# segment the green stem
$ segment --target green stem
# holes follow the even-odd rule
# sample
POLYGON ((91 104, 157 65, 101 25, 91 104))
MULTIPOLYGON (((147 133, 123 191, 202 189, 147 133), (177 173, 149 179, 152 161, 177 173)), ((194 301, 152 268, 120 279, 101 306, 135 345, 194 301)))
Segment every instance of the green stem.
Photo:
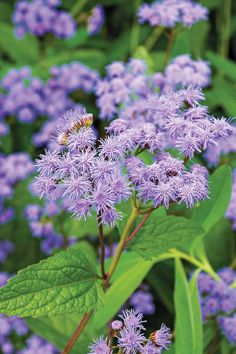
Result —
POLYGON ((167 47, 165 61, 165 65, 167 65, 171 55, 171 53, 174 43, 176 37, 177 31, 176 29, 171 29, 170 34, 169 32, 167 47))
POLYGON ((140 27, 138 23, 137 24, 137 20, 136 13, 138 8, 140 4, 140 0, 135 0, 134 9, 135 10, 134 13, 135 15, 133 20, 133 24, 131 32, 130 46, 131 54, 134 52, 138 45, 139 41, 139 37, 140 27))
POLYGON ((116 268, 120 258, 125 245, 126 238, 127 238, 131 228, 138 214, 138 210, 134 208, 131 213, 123 232, 121 236, 120 241, 117 247, 110 266, 107 276, 107 285, 111 278, 116 268))
POLYGON ((85 5, 87 1, 88 0, 78 0, 75 4, 71 10, 71 12, 70 12, 72 16, 76 16, 82 9, 85 5))
POLYGON ((148 38, 145 43, 145 46, 148 51, 150 51, 161 36, 164 30, 164 27, 158 26, 159 27, 155 27, 155 28, 151 34, 148 38))
POLYGON ((217 275, 209 263, 206 261, 203 263, 202 263, 193 257, 183 252, 179 251, 176 249, 169 250, 171 251, 169 252, 172 253, 175 258, 176 256, 189 262, 196 266, 198 268, 204 271, 210 275, 211 275, 211 277, 217 281, 221 281, 220 277, 217 275))
POLYGON ((231 16, 232 0, 222 0, 222 6, 220 6, 218 16, 218 26, 219 42, 219 46, 218 50, 221 56, 227 58, 229 53, 230 32, 231 30, 231 16))
POLYGON ((80 335, 84 329, 92 315, 93 311, 90 312, 85 314, 82 318, 76 330, 72 336, 69 340, 67 344, 62 353, 63 354, 69 354, 73 348, 80 335))

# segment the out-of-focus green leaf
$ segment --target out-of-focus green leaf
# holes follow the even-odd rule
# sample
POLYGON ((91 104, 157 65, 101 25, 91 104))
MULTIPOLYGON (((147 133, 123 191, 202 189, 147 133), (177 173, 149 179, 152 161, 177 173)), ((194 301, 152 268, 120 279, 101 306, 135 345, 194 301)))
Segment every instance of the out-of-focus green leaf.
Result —
POLYGON ((199 2, 203 5, 209 8, 209 9, 213 9, 218 7, 221 6, 222 2, 222 0, 200 0, 199 2))
POLYGON ((145 61, 148 67, 148 71, 149 73, 153 73, 154 66, 154 62, 153 59, 144 46, 139 46, 135 51, 133 55, 134 57, 145 61))
POLYGON ((29 64, 34 64, 38 62, 39 58, 39 48, 37 38, 29 35, 26 35, 23 39, 19 40, 14 34, 13 27, 6 23, 0 22, 0 46, 1 50, 13 60, 24 65, 29 64))
POLYGON ((88 31, 86 27, 83 27, 78 29, 73 37, 68 39, 64 41, 64 44, 70 48, 74 48, 86 42, 86 41, 89 37, 88 31))
POLYGON ((224 58, 218 54, 211 51, 207 51, 206 56, 210 63, 227 77, 232 80, 236 81, 236 64, 232 61, 228 59, 224 58))
POLYGON ((49 70, 50 67, 54 65, 59 65, 73 61, 74 61, 78 60, 92 68, 97 69, 101 68, 103 66, 105 59, 105 53, 99 50, 93 49, 81 49, 76 51, 72 50, 65 50, 67 51, 61 53, 55 54, 46 58, 39 63, 39 67, 49 70))
POLYGON ((218 168, 213 174, 210 178, 209 184, 210 190, 210 198, 200 203, 200 205, 195 207, 193 212, 192 219, 199 223, 204 229, 206 234, 213 225, 223 217, 230 201, 232 185, 232 176, 231 169, 227 164, 218 168))

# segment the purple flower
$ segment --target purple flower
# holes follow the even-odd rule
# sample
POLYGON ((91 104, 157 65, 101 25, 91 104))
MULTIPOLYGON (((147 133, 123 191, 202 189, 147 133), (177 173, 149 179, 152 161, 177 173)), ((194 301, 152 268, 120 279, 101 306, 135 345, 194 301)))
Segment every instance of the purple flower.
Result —
POLYGON ((107 338, 104 338, 104 336, 101 336, 100 338, 95 341, 94 342, 89 348, 90 350, 89 354, 110 354, 112 352, 109 345, 107 338))
POLYGON ((170 329, 164 324, 162 324, 160 329, 150 335, 150 339, 159 347, 162 349, 168 349, 171 343, 172 335, 170 329))
POLYGON ((130 309, 132 310, 124 310, 121 315, 118 316, 123 320, 125 327, 129 328, 138 329, 144 329, 143 324, 144 323, 147 321, 143 320, 143 316, 142 313, 137 310, 130 309))
POLYGON ((99 32, 104 22, 104 10, 102 5, 97 5, 92 9, 91 13, 92 12, 88 19, 88 32, 90 35, 94 35, 99 32))
POLYGON ((122 329, 119 334, 118 340, 118 347, 122 349, 122 351, 126 354, 134 354, 141 350, 142 346, 141 345, 144 340, 145 340, 145 336, 141 333, 140 329, 137 329, 131 326, 122 329))
POLYGON ((154 299, 152 295, 149 291, 142 290, 138 290, 130 297, 129 302, 133 308, 139 311, 144 314, 149 315, 151 315, 155 313, 155 308, 154 299))

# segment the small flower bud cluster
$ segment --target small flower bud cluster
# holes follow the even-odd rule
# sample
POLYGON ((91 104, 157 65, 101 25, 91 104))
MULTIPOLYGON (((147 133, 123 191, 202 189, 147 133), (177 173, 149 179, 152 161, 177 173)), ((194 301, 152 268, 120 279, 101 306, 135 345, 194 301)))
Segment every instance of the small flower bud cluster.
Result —
POLYGON ((127 119, 142 118, 146 111, 145 104, 145 100, 158 91, 162 92, 174 91, 179 88, 189 86, 202 88, 209 85, 211 72, 208 63, 202 60, 193 60, 189 55, 182 55, 174 59, 172 63, 167 66, 163 74, 159 72, 150 75, 147 73, 146 64, 141 60, 131 58, 127 64, 120 62, 114 62, 107 66, 107 76, 98 82, 96 89, 97 101, 97 105, 100 111, 100 119, 111 119, 118 115, 126 116, 127 119))
POLYGON ((14 250, 14 246, 13 245, 10 241, 6 240, 2 240, 4 241, 0 241, 0 263, 4 263, 7 258, 9 253, 10 253, 14 250))
POLYGON ((91 10, 91 14, 88 18, 87 23, 88 34, 93 35, 97 34, 100 30, 104 22, 104 10, 102 5, 97 5, 91 10))
POLYGON ((62 217, 63 209, 56 202, 52 201, 47 201, 43 207, 37 204, 30 204, 26 206, 25 211, 25 216, 29 223, 30 228, 32 233, 32 236, 41 240, 41 244, 40 245, 41 249, 46 255, 50 255, 56 249, 61 248, 65 245, 66 246, 73 244, 76 240, 73 236, 67 236, 57 233, 54 228, 53 221, 53 217, 56 216, 58 218, 62 217))
POLYGON ((31 69, 27 66, 20 69, 11 69, 5 76, 2 80, 1 85, 4 91, 4 97, 2 107, 2 115, 6 117, 7 116, 16 116, 20 122, 26 123, 30 123, 34 121, 38 116, 43 115, 45 110, 45 106, 43 90, 43 82, 38 78, 32 76, 31 69))
POLYGON ((111 354, 116 352, 112 350, 118 347, 123 353, 128 354, 134 354, 138 353, 145 354, 160 354, 171 345, 172 336, 169 328, 162 324, 160 329, 154 332, 147 339, 144 334, 145 328, 143 325, 146 321, 143 320, 143 315, 139 311, 133 310, 124 310, 120 316, 120 320, 116 320, 111 323, 111 333, 113 341, 117 342, 113 345, 113 343, 103 336, 96 340, 94 342, 90 347, 89 346, 90 350, 89 354, 111 354))
POLYGON ((130 306, 136 310, 137 310, 145 315, 151 315, 155 313, 155 308, 154 299, 152 294, 149 290, 149 289, 148 285, 144 284, 143 283, 139 290, 133 293, 133 295, 129 298, 129 302, 130 306))
POLYGON ((100 110, 100 119, 111 119, 118 113, 120 105, 125 105, 135 98, 146 98, 148 94, 153 93, 153 89, 152 78, 147 75, 147 70, 145 62, 141 60, 131 58, 127 64, 120 62, 114 62, 106 67, 107 75, 104 79, 99 81, 96 89, 97 101, 97 105, 100 110))
POLYGON ((15 153, 7 156, 5 155, 0 155, 0 182, 1 186, 0 193, 0 224, 5 224, 14 217, 14 210, 11 208, 4 208, 5 200, 6 200, 12 197, 14 193, 14 185, 18 182, 25 179, 34 172, 34 166, 28 154, 23 152, 21 153, 15 153))
MULTIPOLYGON (((21 354, 38 354, 42 353, 49 354, 59 354, 59 351, 51 344, 47 342, 43 339, 35 335, 28 337, 30 332, 28 327, 24 320, 20 318, 15 317, 8 317, 4 315, 0 314, 0 349, 1 353, 6 354, 12 354, 16 353, 21 354), (16 340, 17 335, 17 342, 18 346, 20 341, 22 345, 25 345, 24 349, 20 350, 15 346, 16 340)), ((10 275, 6 273, 0 272, 0 287, 4 286, 7 282, 10 277, 10 275)))
POLYGON ((61 5, 61 0, 33 0, 29 2, 28 0, 21 0, 17 2, 14 14, 13 15, 13 22, 15 26, 15 32, 18 37, 22 38, 26 33, 30 33, 37 36, 41 37, 48 33, 51 33, 55 36, 61 38, 67 38, 72 37, 75 33, 76 27, 76 23, 68 12, 60 10, 59 11, 57 7, 61 5))
POLYGON ((232 191, 230 203, 228 209, 226 213, 226 217, 228 217, 232 222, 232 229, 235 230, 236 230, 236 169, 234 169, 233 174, 233 180, 232 191))
POLYGON ((202 314, 203 320, 206 321, 211 318, 216 318, 221 330, 226 337, 231 343, 236 344, 236 326, 233 325, 236 323, 236 288, 231 286, 236 280, 236 273, 233 269, 229 268, 224 268, 220 270, 219 269, 218 274, 221 280, 218 282, 211 278, 208 274, 200 273, 198 279, 198 285, 200 293, 201 304, 202 314))
POLYGON ((178 24, 181 24, 185 27, 191 27, 195 23, 202 20, 206 20, 208 17, 208 12, 207 8, 193 1, 189 0, 158 0, 150 4, 145 3, 141 5, 138 11, 138 18, 140 23, 148 22, 150 26, 174 27, 178 24))
POLYGON ((167 65, 164 71, 163 76, 160 73, 157 77, 161 90, 172 90, 182 86, 186 87, 191 85, 195 87, 203 88, 208 86, 211 81, 211 70, 208 63, 203 60, 193 60, 190 55, 186 54, 187 55, 180 55, 173 59, 171 63, 167 65))

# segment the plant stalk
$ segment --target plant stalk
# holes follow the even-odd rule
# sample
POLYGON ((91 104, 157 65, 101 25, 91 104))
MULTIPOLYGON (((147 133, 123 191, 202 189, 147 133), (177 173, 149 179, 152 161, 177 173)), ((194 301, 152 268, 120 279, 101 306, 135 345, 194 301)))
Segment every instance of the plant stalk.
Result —
POLYGON ((97 218, 99 233, 99 240, 101 253, 100 260, 101 268, 101 272, 103 280, 104 280, 108 277, 107 276, 105 269, 105 246, 104 237, 102 221, 100 212, 99 211, 97 218))
POLYGON ((82 318, 76 330, 72 336, 69 340, 62 353, 62 354, 66 354, 70 353, 75 344, 85 327, 92 315, 93 311, 90 312, 85 314, 82 318))

